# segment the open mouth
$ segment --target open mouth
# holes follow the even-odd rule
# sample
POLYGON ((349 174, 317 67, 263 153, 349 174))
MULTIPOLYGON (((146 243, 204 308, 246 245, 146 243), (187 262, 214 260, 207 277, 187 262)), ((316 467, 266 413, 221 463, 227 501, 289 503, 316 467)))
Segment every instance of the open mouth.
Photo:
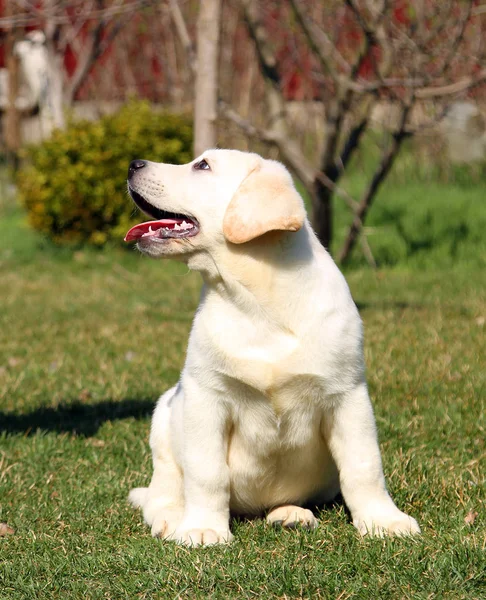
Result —
POLYGON ((124 241, 130 241, 146 239, 163 240, 170 238, 183 238, 195 236, 199 231, 199 225, 195 219, 186 215, 174 213, 157 208, 145 199, 145 198, 128 186, 129 192, 132 198, 136 204, 142 211, 155 220, 144 222, 134 226, 126 234, 124 241))

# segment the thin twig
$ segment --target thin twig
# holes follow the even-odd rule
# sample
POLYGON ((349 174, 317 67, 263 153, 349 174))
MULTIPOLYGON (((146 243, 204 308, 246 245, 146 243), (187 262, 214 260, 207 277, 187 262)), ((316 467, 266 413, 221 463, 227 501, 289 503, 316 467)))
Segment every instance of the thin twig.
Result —
POLYGON ((170 0, 170 12, 179 38, 186 54, 187 62, 192 73, 196 74, 196 55, 193 43, 189 35, 187 28, 178 0, 170 0))
POLYGON ((359 204, 348 192, 338 185, 324 173, 320 171, 317 171, 315 177, 315 178, 322 182, 324 186, 325 186, 333 192, 342 197, 346 204, 353 214, 355 214, 359 208, 359 204))
MULTIPOLYGON (((40 26, 48 17, 54 25, 72 24, 72 17, 68 15, 61 15, 57 14, 50 15, 44 10, 37 9, 35 15, 29 14, 17 15, 13 17, 0 17, 0 28, 10 28, 32 26, 40 26)), ((132 13, 136 10, 156 4, 158 0, 134 0, 127 4, 111 6, 104 9, 96 10, 86 9, 81 12, 75 14, 75 18, 89 21, 110 18, 121 14, 132 13)))
POLYGON ((364 227, 362 227, 360 237, 360 243, 362 248, 363 254, 368 263, 373 269, 377 270, 377 264, 375 259, 368 241, 367 235, 364 227))
POLYGON ((343 263, 348 260, 363 227, 365 219, 378 190, 394 163, 404 139, 407 137, 406 126, 408 118, 416 99, 412 92, 410 99, 404 103, 400 120, 397 130, 393 135, 392 144, 384 154, 367 188, 363 194, 342 248, 338 256, 339 262, 343 263))
POLYGON ((382 81, 366 82, 358 82, 348 81, 347 84, 350 89, 359 94, 365 94, 382 90, 396 88, 401 88, 414 89, 417 98, 422 99, 453 95, 467 90, 480 84, 486 80, 486 68, 483 68, 474 75, 469 76, 452 83, 442 85, 430 86, 426 86, 428 79, 424 78, 387 78, 382 81))
POLYGON ((225 103, 221 101, 219 103, 220 114, 237 125, 243 131, 250 137, 255 138, 263 142, 276 146, 284 159, 284 160, 295 173, 307 189, 311 188, 315 179, 316 171, 308 162, 296 144, 291 140, 283 135, 277 130, 269 128, 261 128, 256 126, 240 115, 225 103))
POLYGON ((310 47, 319 60, 324 72, 327 72, 332 79, 337 82, 338 75, 336 71, 336 66, 339 66, 344 72, 349 74, 350 70, 350 65, 344 58, 322 29, 316 26, 308 16, 301 0, 290 0, 290 3, 305 35, 310 47))

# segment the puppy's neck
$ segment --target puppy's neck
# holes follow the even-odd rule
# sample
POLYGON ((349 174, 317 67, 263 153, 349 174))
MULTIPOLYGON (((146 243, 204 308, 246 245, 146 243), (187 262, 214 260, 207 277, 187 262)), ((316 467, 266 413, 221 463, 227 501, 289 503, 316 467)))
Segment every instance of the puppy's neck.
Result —
POLYGON ((258 307, 277 316, 288 300, 296 292, 292 289, 301 277, 311 276, 310 270, 315 263, 313 259, 317 250, 313 233, 307 222, 299 232, 271 232, 247 243, 238 245, 228 243, 225 247, 218 249, 211 254, 211 268, 205 268, 201 273, 206 284, 212 292, 218 294, 221 298, 238 306, 245 312, 254 311, 258 307))

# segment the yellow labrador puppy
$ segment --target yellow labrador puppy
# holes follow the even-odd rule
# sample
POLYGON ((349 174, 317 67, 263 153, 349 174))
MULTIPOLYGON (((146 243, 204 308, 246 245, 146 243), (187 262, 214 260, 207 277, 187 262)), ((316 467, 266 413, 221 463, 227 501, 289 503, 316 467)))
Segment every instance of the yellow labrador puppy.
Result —
POLYGON ((190 164, 177 166, 136 160, 129 167, 128 189, 136 204, 154 220, 135 226, 126 234, 126 241, 137 240, 139 250, 152 257, 175 257, 201 273, 205 284, 190 336, 185 364, 179 383, 160 398, 153 416, 150 440, 154 470, 150 486, 131 490, 130 503, 141 508, 153 535, 193 546, 230 542, 229 513, 258 515, 267 510, 267 522, 290 527, 300 524, 313 529, 318 523, 312 512, 301 507, 305 503, 330 501, 340 491, 361 534, 411 534, 421 531, 416 521, 397 508, 386 491, 372 408, 366 387, 361 321, 343 276, 315 236, 306 217, 303 203, 284 165, 253 154, 230 150, 209 150, 190 164))

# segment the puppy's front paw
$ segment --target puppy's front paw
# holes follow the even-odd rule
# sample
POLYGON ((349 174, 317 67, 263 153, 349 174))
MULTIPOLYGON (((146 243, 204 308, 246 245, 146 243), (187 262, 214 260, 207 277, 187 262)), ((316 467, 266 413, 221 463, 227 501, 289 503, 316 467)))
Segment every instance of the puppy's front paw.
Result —
POLYGON ((129 495, 129 501, 135 507, 142 508, 145 523, 151 527, 151 533, 153 537, 159 537, 165 539, 171 539, 175 531, 181 522, 183 514, 183 507, 175 505, 168 499, 164 497, 150 497, 149 492, 149 488, 134 488, 129 495))
POLYGON ((284 505, 276 508, 269 512, 266 519, 269 524, 276 526, 280 526, 288 528, 295 528, 299 525, 307 529, 315 529, 318 525, 318 521, 311 511, 298 506, 290 505, 284 505))
POLYGON ((408 515, 396 509, 393 511, 387 511, 382 514, 376 513, 372 515, 361 515, 352 520, 354 525, 363 536, 382 537, 389 535, 402 536, 409 536, 419 534, 421 530, 416 520, 408 515))
POLYGON ((169 510, 162 510, 155 515, 151 523, 151 535, 154 537, 170 540, 175 540, 175 533, 179 525, 182 518, 182 511, 176 510, 173 511, 169 510))
POLYGON ((181 529, 177 530, 172 538, 179 543, 192 547, 199 546, 206 546, 218 544, 224 544, 229 543, 234 539, 229 529, 220 530, 210 529, 181 529))

